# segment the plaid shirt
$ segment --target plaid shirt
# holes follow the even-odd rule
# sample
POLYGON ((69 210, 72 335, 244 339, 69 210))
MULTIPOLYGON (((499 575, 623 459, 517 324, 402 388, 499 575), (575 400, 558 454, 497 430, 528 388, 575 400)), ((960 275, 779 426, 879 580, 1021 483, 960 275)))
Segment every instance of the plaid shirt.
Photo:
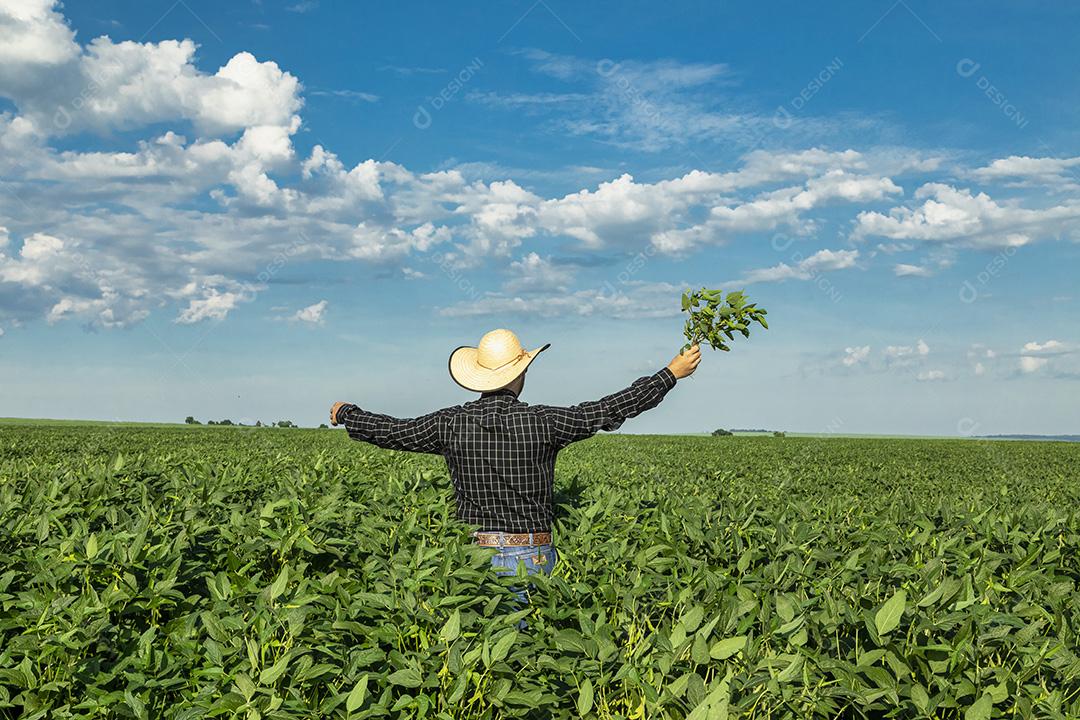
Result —
POLYGON ((354 405, 343 405, 338 412, 338 422, 343 424, 351 438, 389 449, 440 454, 446 459, 455 491, 458 520, 478 526, 481 531, 522 533, 550 531, 553 513, 552 502, 555 462, 558 451, 573 442, 590 437, 600 430, 610 431, 619 428, 624 421, 658 405, 677 380, 671 371, 665 368, 654 374, 637 379, 630 387, 599 400, 568 407, 532 405, 519 401, 514 393, 506 389, 483 393, 477 400, 412 419, 400 419, 365 411, 354 405))

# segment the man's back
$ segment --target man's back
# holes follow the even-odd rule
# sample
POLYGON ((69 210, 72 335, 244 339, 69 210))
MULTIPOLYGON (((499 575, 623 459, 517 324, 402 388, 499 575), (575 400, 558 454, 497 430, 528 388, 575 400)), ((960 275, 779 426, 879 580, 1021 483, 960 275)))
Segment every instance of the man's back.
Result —
POLYGON ((640 378, 629 387, 599 400, 568 407, 532 405, 519 401, 515 392, 506 388, 484 393, 477 400, 407 421, 367 412, 353 405, 344 405, 336 414, 352 438, 395 449, 442 454, 446 459, 455 490, 458 518, 485 531, 521 533, 550 531, 555 460, 559 450, 571 443, 591 436, 600 430, 616 430, 625 420, 657 405, 677 381, 669 367, 654 374, 640 378))
POLYGON ((443 450, 454 486, 459 519, 467 523, 477 525, 483 530, 519 533, 547 531, 551 527, 552 499, 555 460, 558 450, 550 422, 543 412, 517 399, 511 391, 502 390, 484 394, 479 400, 464 404, 451 415, 446 430, 446 443, 443 450))

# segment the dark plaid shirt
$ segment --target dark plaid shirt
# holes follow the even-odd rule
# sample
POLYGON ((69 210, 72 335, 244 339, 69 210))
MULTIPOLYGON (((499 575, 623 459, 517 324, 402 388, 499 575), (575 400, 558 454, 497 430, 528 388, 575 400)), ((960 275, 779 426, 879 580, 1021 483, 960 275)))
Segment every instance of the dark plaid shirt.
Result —
POLYGON ((637 379, 630 387, 599 400, 568 407, 530 405, 520 401, 510 389, 484 393, 477 400, 412 419, 400 419, 365 411, 354 405, 346 405, 338 410, 338 421, 344 425, 350 437, 390 449, 439 454, 446 458, 456 495, 458 519, 482 530, 520 533, 550 531, 553 511, 552 502, 555 461, 558 451, 573 442, 590 437, 600 430, 610 431, 619 428, 624 421, 658 405, 677 380, 666 367, 655 374, 637 379))

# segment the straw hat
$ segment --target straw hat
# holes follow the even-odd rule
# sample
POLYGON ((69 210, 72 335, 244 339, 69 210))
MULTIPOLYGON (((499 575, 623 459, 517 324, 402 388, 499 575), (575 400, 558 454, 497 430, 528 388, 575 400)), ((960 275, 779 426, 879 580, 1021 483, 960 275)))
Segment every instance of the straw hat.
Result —
POLYGON ((514 381, 520 374, 524 372, 538 354, 548 348, 550 343, 532 351, 526 351, 514 333, 505 329, 497 329, 483 335, 477 347, 461 346, 453 351, 449 359, 449 372, 456 383, 469 390, 483 392, 502 388, 514 381))

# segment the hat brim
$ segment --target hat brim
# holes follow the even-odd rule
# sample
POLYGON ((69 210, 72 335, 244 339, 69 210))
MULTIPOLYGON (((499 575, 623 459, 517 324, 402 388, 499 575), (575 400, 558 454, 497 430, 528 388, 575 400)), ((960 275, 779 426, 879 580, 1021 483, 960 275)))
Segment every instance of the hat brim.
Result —
POLYGON ((528 351, 518 360, 495 370, 488 369, 477 363, 478 347, 462 346, 451 352, 448 364, 450 375, 457 384, 466 389, 476 392, 485 392, 500 389, 511 383, 524 372, 536 357, 550 346, 550 342, 532 351, 528 351))

